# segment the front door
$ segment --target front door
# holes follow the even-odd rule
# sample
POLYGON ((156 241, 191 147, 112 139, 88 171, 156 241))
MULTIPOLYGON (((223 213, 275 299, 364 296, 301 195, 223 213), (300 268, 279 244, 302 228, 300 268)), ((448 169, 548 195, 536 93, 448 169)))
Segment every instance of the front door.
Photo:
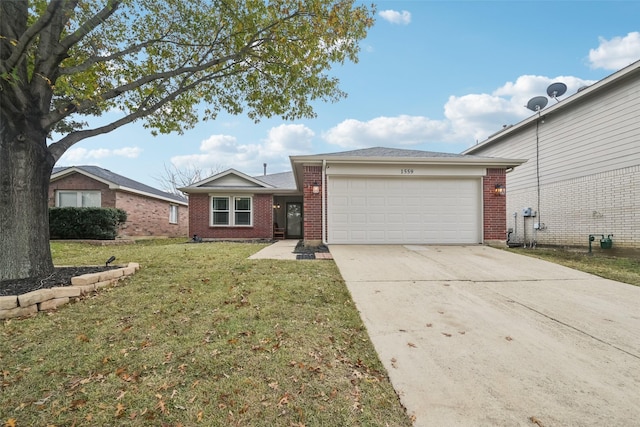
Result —
POLYGON ((302 203, 291 203, 287 202, 286 205, 286 218, 287 238, 302 238, 302 227, 303 223, 302 218, 302 203))

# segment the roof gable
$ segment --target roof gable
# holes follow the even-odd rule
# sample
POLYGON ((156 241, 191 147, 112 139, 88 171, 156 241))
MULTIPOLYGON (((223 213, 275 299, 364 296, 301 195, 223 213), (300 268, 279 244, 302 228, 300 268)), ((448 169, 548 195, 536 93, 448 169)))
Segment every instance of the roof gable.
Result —
POLYGON ((273 187, 269 185, 234 169, 229 169, 222 172, 180 189, 183 191, 207 188, 208 189, 226 189, 249 188, 260 188, 273 187))
POLYGON ((184 197, 166 192, 147 185, 123 176, 97 166, 85 165, 80 166, 54 167, 52 171, 51 180, 52 182, 74 173, 79 173, 93 179, 108 185, 110 189, 132 192, 142 195, 180 204, 186 205, 188 201, 184 197))

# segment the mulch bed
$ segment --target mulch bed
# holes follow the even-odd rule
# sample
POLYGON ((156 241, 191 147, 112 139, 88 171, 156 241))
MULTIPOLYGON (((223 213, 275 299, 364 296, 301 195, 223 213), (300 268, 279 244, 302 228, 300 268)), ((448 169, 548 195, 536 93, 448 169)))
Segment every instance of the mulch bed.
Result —
POLYGON ((111 269, 122 268, 119 266, 86 266, 82 267, 57 267, 51 275, 46 276, 21 279, 10 279, 0 281, 0 296, 8 296, 25 294, 32 291, 54 287, 67 286, 71 286, 71 278, 80 275, 106 271, 111 269))
POLYGON ((322 244, 318 246, 305 246, 302 240, 297 243, 297 245, 293 251, 296 255, 296 260, 312 260, 316 259, 315 253, 329 253, 329 249, 326 245, 322 244))

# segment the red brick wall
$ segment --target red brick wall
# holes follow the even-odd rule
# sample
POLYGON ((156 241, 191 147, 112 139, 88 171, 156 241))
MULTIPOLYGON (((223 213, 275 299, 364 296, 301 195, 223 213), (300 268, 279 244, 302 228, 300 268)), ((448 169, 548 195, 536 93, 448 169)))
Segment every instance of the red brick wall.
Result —
POLYGON ((178 224, 169 223, 169 209, 170 203, 165 201, 130 193, 118 191, 116 194, 116 207, 127 211, 127 221, 121 229, 119 234, 123 237, 159 236, 174 237, 188 237, 188 207, 181 205, 178 208, 178 224))
POLYGON ((506 240, 506 196, 500 196, 495 194, 495 184, 501 184, 506 187, 506 173, 505 169, 487 169, 487 173, 483 180, 484 236, 484 240, 506 240))
POLYGON ((87 191, 101 191, 101 206, 107 208, 120 208, 127 212, 128 219, 119 232, 119 237, 141 237, 145 236, 166 237, 187 237, 188 227, 188 207, 180 205, 178 209, 178 224, 169 224, 169 207, 170 203, 156 199, 135 194, 122 192, 109 189, 108 185, 79 173, 72 173, 51 183, 49 190, 49 206, 55 206, 55 190, 87 191))
POLYGON ((322 241, 322 184, 322 166, 304 166, 303 177, 303 214, 304 222, 303 229, 305 241, 322 241), (313 188, 314 184, 321 185, 321 190, 319 194, 313 194, 313 188))
POLYGON ((269 194, 261 194, 253 196, 253 226, 249 227, 214 227, 210 226, 210 194, 195 193, 189 195, 189 236, 197 235, 202 238, 207 239, 271 239, 273 236, 273 196, 269 194))
POLYGON ((62 190, 85 191, 101 191, 101 201, 102 207, 108 208, 112 208, 116 207, 116 198, 115 191, 109 189, 108 185, 78 173, 73 173, 50 183, 49 190, 49 207, 55 207, 55 190, 62 190))

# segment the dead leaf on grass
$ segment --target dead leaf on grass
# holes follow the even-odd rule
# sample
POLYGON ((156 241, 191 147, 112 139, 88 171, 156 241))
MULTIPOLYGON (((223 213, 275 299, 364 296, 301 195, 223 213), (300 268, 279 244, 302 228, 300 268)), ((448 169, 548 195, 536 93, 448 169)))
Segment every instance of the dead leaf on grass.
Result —
POLYGON ((115 415, 118 419, 124 415, 125 407, 122 403, 118 403, 116 406, 116 410, 115 415))
POLYGON ((87 401, 88 400, 82 399, 75 399, 77 400, 73 400, 70 405, 70 409, 72 410, 84 407, 86 405, 87 401))
POLYGON ((17 423, 16 419, 12 418, 10 418, 5 422, 4 427, 16 427, 17 423))

